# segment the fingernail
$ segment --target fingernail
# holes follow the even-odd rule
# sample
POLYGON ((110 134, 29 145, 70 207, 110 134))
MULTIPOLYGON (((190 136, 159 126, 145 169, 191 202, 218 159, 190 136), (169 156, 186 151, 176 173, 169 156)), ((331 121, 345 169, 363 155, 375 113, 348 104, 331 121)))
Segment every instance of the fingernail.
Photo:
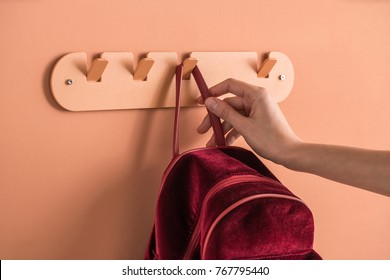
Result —
POLYGON ((218 105, 217 101, 213 98, 207 98, 205 102, 205 105, 208 109, 212 110, 212 111, 216 109, 218 105))

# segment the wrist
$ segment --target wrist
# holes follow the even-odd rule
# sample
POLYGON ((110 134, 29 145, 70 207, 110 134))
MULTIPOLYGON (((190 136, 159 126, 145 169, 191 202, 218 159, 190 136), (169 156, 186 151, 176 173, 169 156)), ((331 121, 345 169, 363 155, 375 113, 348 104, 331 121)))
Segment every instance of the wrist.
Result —
POLYGON ((291 143, 287 144, 284 149, 280 151, 280 154, 275 163, 280 164, 289 169, 297 171, 300 171, 302 167, 302 163, 305 159, 305 151, 308 144, 300 140, 298 140, 291 143))

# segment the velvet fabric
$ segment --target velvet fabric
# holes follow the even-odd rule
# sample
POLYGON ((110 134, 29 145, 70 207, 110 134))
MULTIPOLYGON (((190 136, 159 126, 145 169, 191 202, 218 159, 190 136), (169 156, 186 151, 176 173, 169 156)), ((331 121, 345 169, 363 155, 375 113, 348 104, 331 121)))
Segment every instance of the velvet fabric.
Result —
POLYGON ((164 174, 156 208, 155 223, 145 255, 145 259, 183 259, 193 237, 195 229, 199 231, 199 239, 196 239, 195 249, 189 258, 194 259, 208 259, 322 259, 313 249, 314 227, 313 217, 310 209, 285 187, 265 166, 252 152, 238 147, 214 147, 189 151, 175 158, 168 167, 164 174), (210 199, 204 200, 208 192, 220 182, 232 177, 232 176, 253 175, 258 177, 257 181, 240 182, 224 187, 214 194, 210 199), (219 222, 215 222, 222 212, 238 201, 262 194, 270 194, 270 197, 252 199, 238 206, 227 213, 219 222), (293 198, 291 199, 271 196, 275 194, 293 198))

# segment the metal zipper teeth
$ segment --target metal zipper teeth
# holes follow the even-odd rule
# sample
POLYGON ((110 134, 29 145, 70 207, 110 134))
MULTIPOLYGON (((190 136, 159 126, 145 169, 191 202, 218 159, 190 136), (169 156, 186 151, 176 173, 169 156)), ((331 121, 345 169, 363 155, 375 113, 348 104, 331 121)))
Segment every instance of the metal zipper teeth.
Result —
POLYGON ((217 192, 226 187, 231 186, 243 182, 254 182, 262 180, 262 178, 258 176, 254 175, 235 175, 219 182, 211 188, 204 198, 202 203, 200 215, 195 228, 192 234, 190 241, 183 259, 190 259, 192 256, 196 248, 199 241, 200 233, 200 224, 204 211, 205 206, 207 201, 211 199, 217 192))
POLYGON ((207 233, 203 246, 201 253, 201 259, 205 259, 205 253, 212 233, 215 228, 220 221, 233 210, 238 207, 245 203, 256 199, 271 198, 280 198, 285 199, 294 200, 306 205, 303 201, 298 198, 292 196, 279 194, 256 194, 258 195, 253 195, 240 200, 234 203, 227 208, 219 214, 210 227, 207 233))

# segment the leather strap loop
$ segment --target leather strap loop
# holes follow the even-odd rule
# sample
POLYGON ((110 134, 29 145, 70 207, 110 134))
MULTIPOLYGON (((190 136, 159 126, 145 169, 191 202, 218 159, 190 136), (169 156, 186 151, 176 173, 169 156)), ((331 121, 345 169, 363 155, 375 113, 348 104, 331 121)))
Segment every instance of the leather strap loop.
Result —
MULTIPOLYGON (((182 89, 183 64, 179 64, 176 69, 176 95, 175 118, 174 122, 173 145, 173 156, 174 158, 179 155, 179 136, 178 138, 179 130, 179 123, 180 101, 180 97, 182 89)), ((216 144, 218 146, 226 146, 226 143, 221 122, 219 118, 208 110, 207 109, 210 120, 212 128, 214 133, 216 144)), ((198 87, 203 100, 207 98, 212 96, 208 88, 198 67, 199 66, 195 66, 192 73, 194 77, 198 87)))

